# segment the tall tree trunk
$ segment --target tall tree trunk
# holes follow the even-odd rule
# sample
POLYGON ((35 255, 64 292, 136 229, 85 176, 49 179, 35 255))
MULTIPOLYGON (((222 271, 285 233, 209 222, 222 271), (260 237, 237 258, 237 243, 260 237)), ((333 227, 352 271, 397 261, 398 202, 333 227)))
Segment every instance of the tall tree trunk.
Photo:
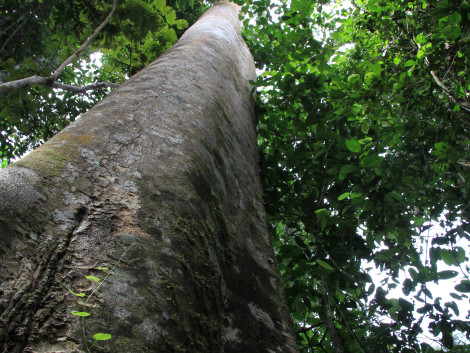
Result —
POLYGON ((237 5, 224 2, 214 6, 189 30, 173 48, 110 95, 86 114, 22 160, 0 171, 0 352, 83 352, 97 350, 101 352, 296 352, 295 343, 270 240, 267 233, 259 176, 253 101, 249 80, 255 80, 254 61, 240 35, 237 5), (112 334, 111 340, 94 342, 92 336, 98 332, 112 334), (75 316, 71 311, 90 313, 88 317, 75 316))

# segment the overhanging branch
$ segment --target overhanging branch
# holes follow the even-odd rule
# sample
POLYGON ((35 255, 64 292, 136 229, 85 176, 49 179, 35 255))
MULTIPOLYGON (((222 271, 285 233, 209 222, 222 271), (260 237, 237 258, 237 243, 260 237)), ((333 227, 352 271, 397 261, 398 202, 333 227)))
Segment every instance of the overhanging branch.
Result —
POLYGON ((96 89, 107 88, 116 88, 120 85, 119 84, 110 82, 101 82, 84 86, 77 86, 65 84, 57 82, 53 82, 51 86, 52 88, 56 88, 65 90, 70 91, 76 93, 84 93, 87 91, 96 89))

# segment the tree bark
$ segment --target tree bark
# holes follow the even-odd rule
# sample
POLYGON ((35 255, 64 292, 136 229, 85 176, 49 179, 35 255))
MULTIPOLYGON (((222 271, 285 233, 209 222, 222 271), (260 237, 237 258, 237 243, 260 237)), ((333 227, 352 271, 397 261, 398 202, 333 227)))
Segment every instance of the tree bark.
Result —
POLYGON ((256 79, 253 60, 240 34, 237 5, 224 2, 214 5, 167 53, 136 75, 79 119, 22 160, 0 171, 0 352, 177 352, 296 352, 292 327, 266 225, 259 175, 253 100, 249 80, 256 79), (98 332, 112 334, 111 340, 94 342, 92 336, 98 332), (73 315, 72 311, 90 313, 83 318, 73 315))

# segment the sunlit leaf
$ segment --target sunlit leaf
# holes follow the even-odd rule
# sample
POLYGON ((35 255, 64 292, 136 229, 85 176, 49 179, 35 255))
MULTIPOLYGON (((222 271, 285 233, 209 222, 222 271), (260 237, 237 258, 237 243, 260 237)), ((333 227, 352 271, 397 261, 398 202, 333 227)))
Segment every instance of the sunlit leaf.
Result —
POLYGON ((103 341, 108 340, 112 338, 111 334, 103 333, 97 333, 93 335, 93 339, 95 339, 97 341, 103 341))
POLYGON ((79 297, 85 297, 85 293, 77 293, 68 288, 68 291, 72 294, 79 297))
POLYGON ((90 275, 86 275, 85 277, 89 280, 96 282, 99 282, 100 280, 100 278, 90 275))
POLYGON ((347 148, 351 151, 357 153, 361 151, 361 147, 360 143, 356 140, 346 140, 345 143, 347 148))
POLYGON ((86 312, 72 311, 71 310, 71 314, 76 315, 74 316, 85 317, 90 316, 90 313, 86 312))

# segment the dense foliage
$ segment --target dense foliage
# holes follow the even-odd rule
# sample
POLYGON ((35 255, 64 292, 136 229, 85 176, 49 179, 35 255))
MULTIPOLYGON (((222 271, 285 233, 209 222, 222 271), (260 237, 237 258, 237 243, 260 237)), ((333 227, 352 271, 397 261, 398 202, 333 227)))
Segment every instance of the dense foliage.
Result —
MULTIPOLYGON (((470 289, 468 243, 470 239, 469 209, 470 151, 470 45, 470 3, 466 0, 392 0, 356 0, 347 3, 303 0, 281 1, 258 0, 245 3, 244 34, 261 74, 254 87, 257 91, 258 127, 266 205, 271 230, 301 352, 435 352, 426 336, 445 351, 452 348, 458 337, 470 337, 468 305, 470 289), (441 298, 433 284, 444 286, 450 297, 441 298), (370 276, 373 269, 381 271, 383 280, 376 281, 370 276)), ((83 42, 109 12, 111 1, 5 0, 0 6, 0 78, 11 80, 54 69, 83 42)), ((104 52, 103 68, 96 68, 85 57, 73 64, 59 78, 65 83, 80 85, 100 81, 120 82, 146 65, 174 42, 187 23, 193 23, 205 5, 199 1, 123 0, 91 49, 104 52)), ((0 95, 0 155, 7 160, 42 142, 104 96, 103 89, 79 95, 36 86, 0 95)))
POLYGON ((444 348, 451 348, 456 331, 470 335, 470 325, 458 308, 467 309, 470 289, 467 245, 469 240, 470 116, 468 109, 470 40, 469 1, 399 1, 358 0, 342 6, 326 7, 325 1, 294 1, 288 2, 255 1, 248 11, 257 23, 246 21, 245 34, 262 73, 257 83, 260 114, 259 131, 267 209, 286 291, 296 325, 301 352, 433 352, 432 348, 422 340, 424 335, 437 338, 444 348), (430 290, 432 282, 446 286, 452 300, 444 300, 430 290), (374 266, 387 276, 379 283, 374 283, 369 273, 374 266), (429 229, 437 222, 443 229, 436 234, 429 229), (402 287, 398 297, 388 293, 397 287, 402 287), (450 279, 458 279, 457 286, 450 279))

